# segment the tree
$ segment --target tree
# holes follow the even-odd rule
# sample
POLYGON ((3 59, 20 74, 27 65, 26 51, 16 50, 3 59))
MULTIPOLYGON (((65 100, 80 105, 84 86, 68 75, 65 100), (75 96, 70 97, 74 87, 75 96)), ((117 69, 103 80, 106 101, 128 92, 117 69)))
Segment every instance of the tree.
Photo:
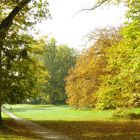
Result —
POLYGON ((44 92, 44 88, 47 81, 48 73, 45 67, 44 68, 43 60, 41 60, 43 56, 43 48, 44 43, 41 41, 37 40, 33 40, 33 38, 28 35, 24 35, 22 34, 21 36, 17 35, 13 36, 13 38, 6 40, 5 45, 8 46, 8 44, 12 42, 12 44, 10 50, 9 50, 3 54, 3 88, 2 99, 2 103, 11 103, 9 104, 25 102, 28 98, 28 100, 36 96, 36 97, 40 95, 44 92), (17 45, 24 46, 23 48, 17 45))
POLYGON ((140 41, 139 38, 140 34, 139 23, 139 16, 140 12, 139 11, 140 5, 139 1, 134 0, 132 5, 129 5, 129 10, 127 13, 128 22, 126 23, 121 32, 124 39, 120 42, 109 49, 107 53, 108 59, 108 65, 106 69, 107 69, 108 73, 103 77, 104 81, 101 86, 100 89, 100 94, 97 106, 104 109, 107 108, 128 108, 133 107, 140 106, 140 71, 139 73, 140 65, 140 51, 139 45, 140 41))
MULTIPOLYGON (((7 56, 6 55, 2 55, 6 52, 4 51, 8 52, 9 49, 6 48, 10 48, 10 44, 9 46, 4 45, 9 36, 10 37, 13 32, 16 34, 17 33, 21 34, 26 32, 28 28, 29 27, 44 18, 48 17, 48 11, 47 6, 48 4, 46 0, 42 1, 42 0, 37 1, 27 0, 20 0, 14 1, 16 0, 11 0, 5 1, 3 0, 0 4, 0 44, 0 123, 2 123, 1 110, 2 102, 3 84, 4 77, 3 76, 4 67, 3 64, 3 56, 7 56)), ((24 51, 22 51, 22 55, 24 51)), ((25 48, 25 45, 24 46, 25 48)))
POLYGON ((28 77, 26 79, 29 81, 31 81, 29 86, 31 87, 29 89, 28 87, 29 94, 30 92, 28 99, 26 96, 26 101, 27 103, 27 98, 29 102, 33 101, 38 102, 38 100, 42 99, 43 100, 45 96, 46 86, 47 83, 49 78, 49 74, 47 69, 44 64, 43 57, 45 53, 44 52, 44 47, 45 43, 43 39, 40 40, 37 40, 35 45, 34 43, 33 45, 32 45, 29 51, 30 61, 28 65, 27 65, 30 71, 28 71, 28 77))
POLYGON ((120 108, 124 108, 135 107, 139 105, 140 101, 140 94, 139 96, 140 91, 139 86, 140 88, 140 80, 139 82, 140 77, 140 73, 139 71, 140 67, 140 63, 139 58, 140 58, 139 45, 136 45, 140 42, 135 41, 131 41, 127 39, 122 41, 117 45, 114 46, 108 50, 108 64, 106 68, 108 72, 107 74, 102 77, 103 81, 102 85, 100 86, 98 99, 97 108, 101 109, 120 108))
POLYGON ((67 76, 69 68, 73 66, 74 66, 76 58, 76 54, 75 50, 70 48, 65 45, 61 45, 57 46, 56 43, 57 42, 53 39, 51 39, 51 41, 46 45, 45 50, 46 50, 45 53, 44 59, 46 67, 48 70, 50 77, 50 78, 47 84, 47 91, 46 91, 49 97, 49 102, 52 103, 65 103, 66 98, 65 89, 65 83, 64 78, 67 76))
POLYGON ((102 82, 101 77, 106 72, 105 68, 107 64, 106 54, 106 50, 121 39, 121 37, 115 28, 110 28, 108 29, 106 28, 102 29, 99 29, 94 32, 91 32, 89 35, 91 41, 91 38, 95 40, 93 46, 86 51, 81 54, 77 60, 75 67, 70 70, 69 73, 68 77, 66 79, 66 91, 68 98, 68 104, 80 108, 91 108, 95 107, 97 100, 97 92, 102 82))

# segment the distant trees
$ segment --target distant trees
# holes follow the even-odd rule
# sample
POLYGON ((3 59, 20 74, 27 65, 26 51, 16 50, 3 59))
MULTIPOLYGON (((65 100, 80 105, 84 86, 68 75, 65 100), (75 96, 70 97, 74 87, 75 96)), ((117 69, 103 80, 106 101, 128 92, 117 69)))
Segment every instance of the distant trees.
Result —
POLYGON ((56 45, 56 43, 55 39, 51 39, 50 42, 49 42, 46 44, 44 52, 45 52, 44 57, 44 62, 49 74, 50 78, 47 83, 46 86, 46 93, 48 100, 49 103, 65 103, 66 97, 67 97, 65 93, 65 78, 68 74, 68 71, 70 67, 74 66, 76 59, 76 57, 77 55, 75 50, 65 45, 56 45))

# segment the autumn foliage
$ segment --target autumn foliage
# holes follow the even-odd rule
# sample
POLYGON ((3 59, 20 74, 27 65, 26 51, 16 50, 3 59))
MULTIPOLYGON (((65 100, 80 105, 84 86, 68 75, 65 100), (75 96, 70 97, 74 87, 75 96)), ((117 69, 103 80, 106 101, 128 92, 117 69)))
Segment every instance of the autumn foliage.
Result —
POLYGON ((85 108, 108 109, 116 109, 121 108, 140 107, 140 45, 140 41, 139 36, 140 32, 137 25, 137 21, 132 21, 134 22, 128 24, 122 28, 117 30, 112 28, 97 30, 90 34, 90 40, 92 36, 94 40, 94 45, 84 52, 81 53, 79 57, 75 66, 69 71, 69 75, 66 79, 66 90, 68 98, 67 102, 68 104, 77 108, 85 108))
POLYGON ((67 101, 70 105, 82 108, 92 108, 96 106, 98 97, 98 92, 103 80, 102 76, 106 74, 107 58, 107 54, 106 50, 116 43, 120 40, 121 40, 121 37, 118 32, 117 29, 111 28, 107 28, 109 29, 104 28, 91 33, 90 35, 90 39, 91 39, 91 35, 95 41, 94 45, 86 51, 81 53, 77 61, 76 66, 69 71, 69 75, 66 79, 67 83, 66 87, 66 91, 68 96, 68 100, 67 101))

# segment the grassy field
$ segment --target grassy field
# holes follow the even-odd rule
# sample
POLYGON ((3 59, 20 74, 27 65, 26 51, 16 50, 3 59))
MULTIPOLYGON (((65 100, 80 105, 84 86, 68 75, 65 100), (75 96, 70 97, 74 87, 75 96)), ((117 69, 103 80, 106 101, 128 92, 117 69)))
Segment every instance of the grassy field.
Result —
MULTIPOLYGON (((20 104, 18 105, 5 105, 5 106, 8 110, 12 112, 16 115, 23 118, 30 120, 51 120, 58 121, 56 120, 67 121, 91 121, 104 120, 105 121, 110 120, 108 121, 113 120, 114 122, 114 118, 112 117, 113 113, 113 110, 103 110, 105 111, 97 110, 77 110, 70 107, 66 105, 61 105, 57 106, 53 105, 36 105, 24 104, 20 105, 20 104)), ((140 109, 138 108, 134 109, 129 110, 129 113, 133 113, 140 114, 140 109)), ((124 118, 120 118, 118 119, 122 119, 124 118)), ((125 120, 127 119, 126 117, 125 120)))
POLYGON ((63 106, 45 105, 16 105, 12 106, 7 106, 8 109, 18 116, 26 119, 33 120, 53 120, 58 121, 56 120, 69 121, 85 121, 102 120, 111 119, 112 115, 112 111, 105 111, 93 110, 95 111, 87 110, 76 110, 69 107, 65 105, 63 106))
MULTIPOLYGON (((111 110, 107 111, 89 110, 76 110, 67 106, 42 105, 16 105, 10 106, 6 105, 7 110, 8 109, 16 115, 23 118, 33 121, 34 121, 46 127, 47 128, 54 130, 62 134, 68 135, 68 136, 76 139, 77 140, 140 140, 140 119, 135 120, 131 120, 127 118, 119 119, 114 119, 112 116, 113 111, 111 110)), ((139 114, 140 114, 140 109, 133 109, 129 111, 131 112, 139 114)))

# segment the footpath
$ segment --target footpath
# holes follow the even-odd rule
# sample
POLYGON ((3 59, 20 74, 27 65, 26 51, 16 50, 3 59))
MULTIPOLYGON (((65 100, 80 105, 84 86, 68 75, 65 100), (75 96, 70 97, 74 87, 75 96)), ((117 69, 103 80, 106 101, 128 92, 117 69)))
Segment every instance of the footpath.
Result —
POLYGON ((16 116, 12 113, 6 110, 7 109, 2 109, 2 111, 8 115, 10 117, 16 121, 16 123, 17 123, 25 127, 25 129, 26 127, 28 132, 28 129, 31 133, 32 132, 35 136, 40 137, 39 140, 73 140, 73 139, 63 135, 58 134, 58 133, 48 129, 36 123, 34 123, 30 121, 20 118, 16 116))

